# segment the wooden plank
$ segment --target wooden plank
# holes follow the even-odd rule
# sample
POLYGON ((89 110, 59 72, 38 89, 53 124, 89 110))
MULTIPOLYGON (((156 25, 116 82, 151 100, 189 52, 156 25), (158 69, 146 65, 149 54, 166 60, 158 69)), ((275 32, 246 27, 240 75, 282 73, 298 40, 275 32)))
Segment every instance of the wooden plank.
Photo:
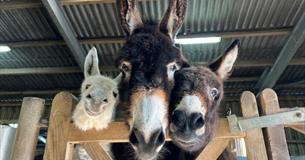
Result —
POLYGON ((265 70, 265 74, 262 75, 260 79, 257 83, 256 86, 260 91, 266 88, 272 88, 280 77, 286 68, 289 64, 290 61, 294 56, 299 48, 303 43, 305 39, 305 32, 304 28, 305 24, 305 13, 304 11, 296 24, 293 29, 287 40, 286 44, 284 45, 272 67, 265 70))
MULTIPOLYGON (((238 68, 249 67, 265 67, 272 66, 274 63, 274 61, 270 60, 262 59, 260 60, 238 60, 234 66, 234 67, 238 68)), ((293 59, 287 64, 292 65, 305 65, 305 58, 296 58, 294 59, 293 59)), ((208 62, 190 62, 194 65, 204 65, 204 66, 208 65, 208 62)))
POLYGON ((72 143, 67 143, 66 147, 65 160, 73 160, 73 156, 74 144, 72 143))
POLYGON ((197 160, 216 160, 228 145, 230 140, 230 139, 215 139, 211 141, 199 155, 196 159, 197 160))
MULTIPOLYGON (((0 75, 17 75, 42 74, 56 74, 75 73, 82 73, 82 72, 79 67, 38 67, 36 68, 1 68, 0 71, 0 75)), ((116 67, 112 66, 104 66, 100 67, 100 69, 101 72, 110 72, 119 71, 116 67)))
POLYGON ((40 0, 16 0, 12 1, 0 1, 0 10, 12 10, 16 9, 33 8, 42 7, 42 2, 41 4, 40 0))
MULTIPOLYGON (((284 126, 282 125, 278 125, 278 126, 266 128, 267 129, 263 129, 264 133, 266 146, 268 157, 268 159, 273 160, 288 160, 290 159, 284 130, 284 126)), ((281 111, 280 110, 278 99, 276 94, 273 90, 268 88, 268 89, 263 90, 260 94, 260 101, 261 105, 262 115, 266 115, 274 113, 281 111)))
POLYGON ((44 160, 62 160, 65 156, 67 144, 67 139, 69 132, 69 128, 71 116, 71 112, 72 108, 76 103, 76 102, 72 94, 67 92, 59 92, 55 97, 52 103, 52 106, 50 116, 47 140, 44 157, 44 160))
POLYGON ((290 125, 289 128, 291 128, 305 135, 305 125, 303 121, 303 125, 294 125, 296 126, 290 125))
POLYGON ((38 125, 44 111, 44 99, 37 98, 33 97, 24 97, 19 117, 18 126, 16 133, 16 139, 14 144, 14 148, 12 154, 12 160, 33 160, 35 155, 37 140, 37 138, 39 133, 39 129, 38 125))
MULTIPOLYGON (((94 129, 83 132, 76 128, 73 124, 69 124, 69 128, 70 132, 69 131, 68 141, 72 143, 91 142, 100 142, 104 143, 119 142, 128 142, 129 135, 129 131, 127 125, 123 122, 111 122, 106 130, 97 131, 94 129)), ((218 140, 237 138, 242 138, 246 135, 245 134, 244 132, 234 133, 230 133, 227 120, 224 118, 219 120, 219 123, 217 133, 215 137, 215 139, 220 139, 218 140)), ((165 140, 170 141, 170 137, 168 135, 165 140)))
POLYGON ((81 143, 82 146, 86 151, 92 160, 111 160, 110 156, 107 153, 99 144, 95 142, 90 142, 92 143, 81 143))
MULTIPOLYGON (((63 91, 64 89, 62 90, 45 90, 29 91, 6 91, 0 92, 0 96, 16 95, 41 95, 52 94, 56 94, 63 91)), ((70 92, 75 93, 79 93, 79 90, 67 90, 70 92)))
MULTIPOLYGON (((249 160, 268 160, 265 145, 263 134, 261 129, 254 129, 246 132, 245 143, 246 143, 247 153, 247 158, 249 158, 249 160)), ((259 115, 258 109, 256 101, 254 94, 248 91, 246 91, 242 93, 240 101, 241 105, 241 109, 243 117, 247 118, 252 117, 258 117, 259 115)))
POLYGON ((81 45, 78 41, 75 34, 76 33, 71 25, 64 15, 64 14, 61 7, 58 3, 58 1, 50 0, 42 0, 42 2, 44 6, 47 10, 51 18, 55 24, 60 33, 70 50, 79 67, 80 67, 83 72, 84 70, 85 51, 81 45))

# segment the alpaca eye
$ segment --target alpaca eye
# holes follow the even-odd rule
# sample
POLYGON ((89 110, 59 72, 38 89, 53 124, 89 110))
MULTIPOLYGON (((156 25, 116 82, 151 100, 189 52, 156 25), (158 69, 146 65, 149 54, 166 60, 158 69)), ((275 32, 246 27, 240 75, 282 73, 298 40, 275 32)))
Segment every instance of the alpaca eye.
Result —
POLYGON ((215 99, 216 99, 218 95, 219 92, 217 88, 213 88, 210 92, 210 96, 214 97, 212 98, 215 99))
POLYGON ((86 89, 87 89, 92 85, 88 84, 87 84, 85 88, 86 89))
POLYGON ((104 99, 103 102, 107 103, 108 101, 108 99, 104 99))
POLYGON ((117 92, 113 92, 114 99, 115 98, 117 97, 117 92))

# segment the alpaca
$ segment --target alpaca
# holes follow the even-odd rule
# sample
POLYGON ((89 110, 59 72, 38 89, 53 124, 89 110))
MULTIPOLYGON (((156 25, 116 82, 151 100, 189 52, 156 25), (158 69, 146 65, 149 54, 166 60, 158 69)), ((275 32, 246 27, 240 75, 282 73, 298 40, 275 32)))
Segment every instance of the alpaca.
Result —
POLYGON ((194 159, 212 139, 215 132, 218 118, 218 108, 222 99, 224 90, 223 89, 223 83, 228 77, 232 71, 233 65, 237 58, 239 45, 239 41, 235 40, 227 50, 224 55, 208 67, 196 67, 194 66, 182 69, 176 72, 174 76, 175 78, 175 85, 172 92, 171 105, 170 129, 170 134, 175 144, 185 152, 186 159, 194 159))
POLYGON ((117 0, 121 25, 127 35, 126 42, 120 51, 117 60, 117 66, 122 72, 124 77, 122 93, 120 89, 120 96, 124 95, 123 99, 129 113, 125 120, 129 127, 129 141, 135 152, 135 156, 139 159, 148 160, 157 159, 162 148, 165 143, 165 137, 168 129, 168 111, 170 94, 174 84, 174 73, 181 68, 188 64, 182 54, 180 49, 174 46, 174 40, 183 22, 185 16, 187 4, 187 0, 170 0, 168 9, 160 23, 147 23, 142 20, 137 8, 135 0, 117 0))
MULTIPOLYGON (((118 91, 117 87, 121 80, 121 73, 114 79, 109 78, 100 74, 98 63, 97 49, 93 47, 89 52, 86 58, 84 66, 85 70, 84 74, 85 78, 81 86, 81 98, 75 109, 73 113, 72 120, 76 127, 83 131, 91 129, 101 130, 107 128, 108 124, 113 120, 117 103, 119 98, 118 91)), ((86 159, 90 159, 83 148, 77 145, 76 151, 78 151, 79 159, 85 160, 86 159)), ((100 144, 109 154, 109 148, 107 144, 100 144)))

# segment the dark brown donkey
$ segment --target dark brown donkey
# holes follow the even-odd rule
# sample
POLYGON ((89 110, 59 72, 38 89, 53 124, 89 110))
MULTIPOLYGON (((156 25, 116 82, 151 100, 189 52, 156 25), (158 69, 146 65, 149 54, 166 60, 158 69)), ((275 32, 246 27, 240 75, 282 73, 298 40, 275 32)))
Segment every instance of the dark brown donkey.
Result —
POLYGON ((224 55, 208 67, 190 67, 181 69, 175 73, 175 86, 172 93, 171 113, 170 132, 174 143, 180 148, 189 153, 189 155, 194 157, 186 159, 193 159, 211 140, 215 131, 218 118, 218 113, 217 111, 223 96, 223 83, 228 77, 232 71, 233 65, 237 58, 239 45, 239 41, 235 40, 227 50, 224 55))
POLYGON ((182 24, 185 14, 187 4, 186 0, 170 0, 168 8, 165 15, 160 23, 144 23, 137 9, 135 0, 117 0, 119 15, 122 26, 127 35, 126 43, 120 51, 117 61, 117 65, 123 74, 124 80, 120 91, 122 95, 123 100, 128 109, 129 113, 126 120, 130 128, 130 133, 129 140, 135 152, 136 157, 143 160, 156 159, 161 149, 165 142, 165 138, 168 125, 168 115, 170 94, 174 84, 174 73, 187 64, 179 49, 174 46, 174 39, 178 31, 182 24))

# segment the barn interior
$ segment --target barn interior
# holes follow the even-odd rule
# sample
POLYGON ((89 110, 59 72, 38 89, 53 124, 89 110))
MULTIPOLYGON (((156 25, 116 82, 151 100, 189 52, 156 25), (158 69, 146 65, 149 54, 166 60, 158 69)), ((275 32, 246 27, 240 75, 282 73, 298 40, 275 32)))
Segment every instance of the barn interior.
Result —
MULTIPOLYGON (((47 108, 44 117, 48 119, 51 104, 54 97, 59 91, 69 91, 77 97, 80 93, 80 85, 84 77, 81 68, 86 54, 93 46, 97 48, 100 62, 100 68, 103 74, 114 77, 119 73, 114 64, 118 53, 125 41, 125 35, 119 24, 115 0, 58 0, 58 2, 50 0, 0 0, 0 46, 8 46, 10 50, 0 54, 0 124, 17 124, 23 97, 39 97, 45 99, 47 108)), ((192 65, 205 66, 224 53, 227 46, 235 39, 240 39, 241 47, 238 58, 231 76, 224 84, 225 96, 219 113, 224 116, 230 112, 237 115, 241 115, 239 98, 242 92, 248 90, 258 95, 264 88, 273 88, 279 97, 280 107, 305 107, 305 0, 297 0, 291 1, 279 0, 189 0, 188 9, 185 22, 176 38, 220 37, 221 41, 217 43, 185 44, 180 45, 185 56, 192 65)), ((138 7, 143 17, 158 21, 163 16, 168 4, 168 0, 139 0, 138 7)), ((305 156, 305 136, 291 129, 285 129, 290 156, 305 156)), ((45 128, 40 135, 41 139, 38 143, 36 154, 43 154, 47 132, 45 128)))

